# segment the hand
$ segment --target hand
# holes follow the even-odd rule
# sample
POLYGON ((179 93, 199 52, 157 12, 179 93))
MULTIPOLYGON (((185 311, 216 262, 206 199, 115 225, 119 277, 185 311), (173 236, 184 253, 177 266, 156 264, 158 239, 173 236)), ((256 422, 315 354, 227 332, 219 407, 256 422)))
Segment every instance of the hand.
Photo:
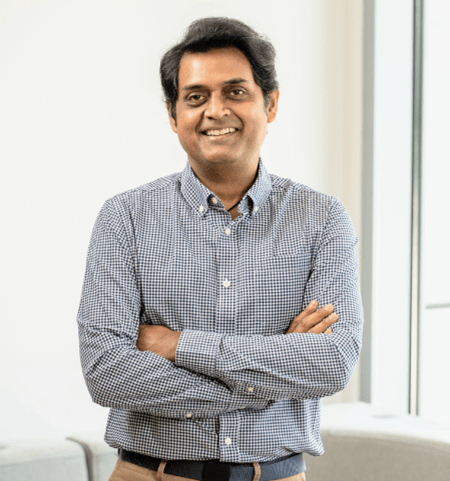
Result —
POLYGON ((327 305, 317 310, 318 305, 317 301, 313 300, 302 313, 295 317, 286 333, 286 334, 295 333, 310 333, 321 334, 319 333, 331 334, 332 330, 329 326, 335 323, 338 319, 337 314, 333 313, 334 307, 330 304, 327 305))
POLYGON ((139 333, 136 345, 140 351, 150 351, 173 362, 175 361, 176 350, 181 332, 173 331, 166 327, 158 325, 139 325, 139 333))

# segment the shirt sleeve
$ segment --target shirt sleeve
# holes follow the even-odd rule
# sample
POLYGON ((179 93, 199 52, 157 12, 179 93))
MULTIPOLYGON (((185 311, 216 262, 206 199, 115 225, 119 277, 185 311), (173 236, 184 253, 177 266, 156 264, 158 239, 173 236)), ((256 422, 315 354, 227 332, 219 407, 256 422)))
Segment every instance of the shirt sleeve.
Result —
POLYGON ((235 392, 225 383, 206 374, 193 372, 149 351, 141 352, 136 346, 140 323, 141 299, 136 280, 135 264, 130 243, 125 230, 111 203, 107 202, 98 216, 90 242, 84 283, 78 318, 81 363, 86 384, 93 400, 101 406, 149 413, 162 417, 176 418, 195 417, 209 418, 244 407, 263 409, 268 403, 260 398, 250 399, 235 392))
POLYGON ((176 355, 176 364, 221 380, 237 392, 249 396, 257 396, 267 400, 294 399, 312 399, 331 395, 341 390, 348 384, 359 356, 361 346, 363 317, 358 274, 357 239, 348 213, 340 202, 334 200, 328 212, 305 291, 303 309, 315 298, 321 306, 332 303, 340 319, 332 326, 333 333, 328 335, 303 333, 267 336, 258 335, 234 336, 189 330, 183 331, 178 344, 176 355))

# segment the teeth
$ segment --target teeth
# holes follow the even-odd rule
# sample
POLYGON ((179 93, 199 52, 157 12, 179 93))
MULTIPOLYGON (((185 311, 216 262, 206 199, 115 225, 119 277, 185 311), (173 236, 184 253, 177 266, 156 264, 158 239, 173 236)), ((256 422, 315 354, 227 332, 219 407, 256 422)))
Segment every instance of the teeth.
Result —
POLYGON ((217 130, 210 130, 206 131, 206 135, 211 136, 218 136, 223 135, 234 132, 238 129, 232 128, 225 128, 227 129, 217 130))

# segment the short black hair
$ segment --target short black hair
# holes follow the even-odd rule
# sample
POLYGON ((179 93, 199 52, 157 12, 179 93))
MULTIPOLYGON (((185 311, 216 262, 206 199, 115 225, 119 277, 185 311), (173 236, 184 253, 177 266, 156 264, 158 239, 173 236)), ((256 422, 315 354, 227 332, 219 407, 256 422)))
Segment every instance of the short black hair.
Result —
POLYGON ((160 62, 160 77, 166 103, 170 104, 172 116, 176 121, 176 110, 175 106, 178 95, 178 75, 181 59, 185 53, 193 53, 206 52, 210 50, 231 47, 238 48, 247 58, 250 62, 255 82, 262 89, 266 108, 269 102, 268 93, 278 90, 278 82, 276 77, 275 62, 276 52, 271 42, 244 23, 238 20, 226 17, 209 17, 196 20, 190 24, 181 41, 166 52, 160 62))

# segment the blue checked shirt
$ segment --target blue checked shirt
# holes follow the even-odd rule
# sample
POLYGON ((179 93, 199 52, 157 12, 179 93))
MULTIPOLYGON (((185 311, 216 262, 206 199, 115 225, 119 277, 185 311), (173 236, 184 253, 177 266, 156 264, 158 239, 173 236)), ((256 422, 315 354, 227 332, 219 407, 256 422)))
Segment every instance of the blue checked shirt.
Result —
POLYGON ((183 171, 113 197, 105 203, 96 221, 89 248, 86 272, 78 318, 81 360, 87 386, 94 402, 110 408, 105 439, 109 445, 165 459, 203 460, 208 459, 244 463, 271 460, 294 453, 322 454, 323 448, 320 437, 320 399, 346 387, 357 361, 361 346, 362 312, 358 280, 357 242, 350 218, 342 204, 335 199, 289 180, 270 175, 260 161, 257 179, 238 206, 240 214, 233 222, 221 202, 196 178, 188 163, 183 171), (339 317, 332 334, 284 334, 291 322, 315 298, 321 306, 332 302, 339 317), (149 351, 141 353, 136 346, 139 324, 159 324, 181 332, 174 363, 149 351))

